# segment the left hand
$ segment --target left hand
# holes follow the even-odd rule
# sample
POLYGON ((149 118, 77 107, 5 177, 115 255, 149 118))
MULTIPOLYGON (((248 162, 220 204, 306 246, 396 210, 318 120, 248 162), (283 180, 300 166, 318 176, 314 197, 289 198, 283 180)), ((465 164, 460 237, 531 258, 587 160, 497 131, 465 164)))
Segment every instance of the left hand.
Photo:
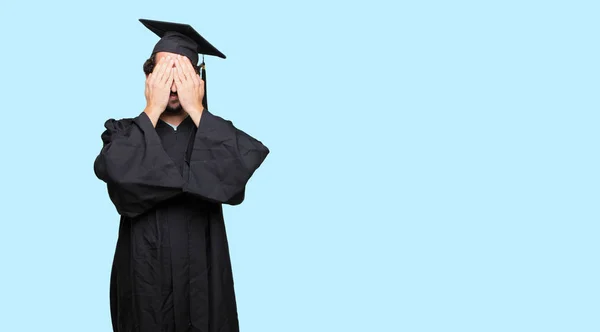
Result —
POLYGON ((198 116, 203 110, 202 101, 204 97, 204 82, 196 72, 188 58, 184 56, 178 55, 175 61, 174 75, 174 79, 177 89, 178 97, 182 107, 188 114, 198 116))

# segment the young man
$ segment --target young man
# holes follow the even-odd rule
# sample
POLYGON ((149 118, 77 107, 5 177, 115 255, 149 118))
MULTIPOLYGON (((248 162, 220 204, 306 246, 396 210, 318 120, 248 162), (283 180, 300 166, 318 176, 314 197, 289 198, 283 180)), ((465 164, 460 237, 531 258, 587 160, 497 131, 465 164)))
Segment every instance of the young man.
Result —
POLYGON ((196 65, 199 54, 224 56, 188 25, 157 21, 139 20, 161 38, 144 67, 147 76, 145 93, 147 106, 137 117, 118 120, 109 119, 102 134, 103 147, 94 164, 95 175, 106 183, 110 198, 120 215, 119 235, 111 273, 110 296, 112 323, 115 332, 235 332, 239 331, 233 280, 225 227, 222 212, 222 204, 236 205, 243 201, 247 182, 269 153, 269 149, 259 141, 233 126, 231 122, 210 113, 207 108, 203 80, 196 65))

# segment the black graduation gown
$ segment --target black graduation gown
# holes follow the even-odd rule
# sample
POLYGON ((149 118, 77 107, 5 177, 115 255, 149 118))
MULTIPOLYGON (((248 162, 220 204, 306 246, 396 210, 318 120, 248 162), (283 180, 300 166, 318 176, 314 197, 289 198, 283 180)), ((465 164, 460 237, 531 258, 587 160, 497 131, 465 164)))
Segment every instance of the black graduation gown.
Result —
POLYGON ((112 268, 110 286, 110 306, 114 332, 199 332, 239 332, 233 277, 221 204, 237 205, 243 201, 247 182, 269 153, 269 149, 259 141, 233 126, 231 122, 204 111, 198 129, 189 116, 175 130, 160 119, 155 129, 144 111, 137 117, 118 120, 108 119, 101 137, 104 145, 93 166, 97 177, 107 183, 109 196, 121 216, 118 239, 112 268))

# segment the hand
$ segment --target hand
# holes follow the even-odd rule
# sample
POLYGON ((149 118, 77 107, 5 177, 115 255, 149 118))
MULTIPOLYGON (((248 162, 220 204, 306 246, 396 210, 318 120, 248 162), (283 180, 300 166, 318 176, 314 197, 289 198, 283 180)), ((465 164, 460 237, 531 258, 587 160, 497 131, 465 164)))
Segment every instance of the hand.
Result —
POLYGON ((155 126, 158 119, 167 106, 169 100, 171 87, 173 83, 173 78, 174 74, 172 68, 175 60, 169 56, 160 60, 155 67, 152 73, 149 74, 146 80, 145 87, 145 95, 147 103, 145 111, 151 119, 155 126))
POLYGON ((175 61, 175 72, 174 79, 179 100, 183 109, 194 118, 194 122, 199 117, 203 110, 202 101, 204 97, 204 82, 196 72, 188 58, 184 56, 178 55, 175 61))

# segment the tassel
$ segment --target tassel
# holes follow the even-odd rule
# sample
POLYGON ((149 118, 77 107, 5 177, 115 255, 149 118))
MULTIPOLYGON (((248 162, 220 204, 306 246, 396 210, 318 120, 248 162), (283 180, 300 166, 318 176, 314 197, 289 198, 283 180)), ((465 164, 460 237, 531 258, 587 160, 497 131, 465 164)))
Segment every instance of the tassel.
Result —
POLYGON ((206 76, 206 72, 204 58, 204 54, 203 56, 201 66, 201 77, 204 82, 204 95, 202 103, 205 110, 208 110, 207 103, 207 91, 206 76))

